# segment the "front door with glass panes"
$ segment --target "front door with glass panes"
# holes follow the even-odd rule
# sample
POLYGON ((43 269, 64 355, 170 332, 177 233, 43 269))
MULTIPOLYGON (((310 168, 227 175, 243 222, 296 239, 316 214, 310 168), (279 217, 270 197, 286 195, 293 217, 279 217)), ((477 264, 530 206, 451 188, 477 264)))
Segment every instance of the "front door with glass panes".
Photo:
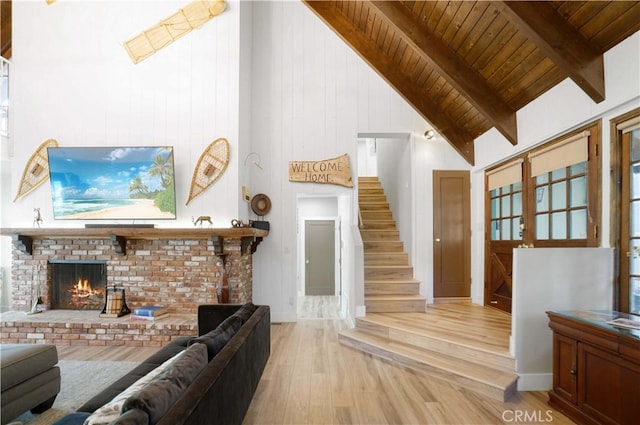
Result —
POLYGON ((621 218, 620 226, 622 251, 626 249, 626 255, 622 255, 620 259, 620 286, 621 290, 620 299, 620 310, 635 314, 640 314, 640 128, 629 131, 624 132, 622 139, 621 196, 621 208, 620 212, 621 218))
POLYGON ((522 160, 518 159, 497 168, 487 173, 488 202, 489 229, 486 253, 485 272, 485 304, 507 312, 511 312, 512 291, 512 250, 523 243, 524 226, 523 217, 523 207, 522 160))
POLYGON ((590 137, 591 134, 598 134, 599 123, 550 143, 486 172, 486 227, 485 278, 485 304, 511 313, 513 249, 519 247, 575 247, 594 246, 596 238, 597 208, 588 203, 599 205, 596 200, 598 167, 595 160, 591 161, 589 152, 596 151, 597 137, 590 137), (589 176, 595 176, 592 182, 589 176))

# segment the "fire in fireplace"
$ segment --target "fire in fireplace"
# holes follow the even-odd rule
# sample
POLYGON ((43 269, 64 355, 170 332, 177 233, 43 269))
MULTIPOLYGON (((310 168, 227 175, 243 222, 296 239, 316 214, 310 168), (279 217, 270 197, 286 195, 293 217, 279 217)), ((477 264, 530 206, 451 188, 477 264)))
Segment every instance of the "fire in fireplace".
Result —
POLYGON ((105 302, 106 271, 106 261, 50 260, 51 272, 51 309, 92 310, 101 310, 105 302))

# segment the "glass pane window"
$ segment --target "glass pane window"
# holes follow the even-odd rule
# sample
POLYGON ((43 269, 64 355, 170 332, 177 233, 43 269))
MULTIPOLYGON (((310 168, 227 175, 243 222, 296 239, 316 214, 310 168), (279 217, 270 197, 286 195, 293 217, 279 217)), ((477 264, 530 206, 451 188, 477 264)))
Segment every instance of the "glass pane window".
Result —
POLYGON ((566 216, 568 215, 564 211, 562 212, 551 213, 551 235, 552 239, 567 239, 567 221, 566 216))
POLYGON ((587 239, 587 193, 588 187, 586 161, 536 176, 535 177, 536 212, 535 227, 535 240, 574 240, 587 239))
POLYGON ((522 233, 519 224, 523 213, 522 194, 522 185, 519 181, 518 183, 507 185, 489 192, 491 197, 490 201, 491 227, 491 240, 522 240, 522 233))

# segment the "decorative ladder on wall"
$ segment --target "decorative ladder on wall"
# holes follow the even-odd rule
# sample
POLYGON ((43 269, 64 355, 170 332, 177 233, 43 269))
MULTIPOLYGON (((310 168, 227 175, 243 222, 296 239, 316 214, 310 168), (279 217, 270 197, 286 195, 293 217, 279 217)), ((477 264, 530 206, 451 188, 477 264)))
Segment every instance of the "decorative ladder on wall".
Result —
POLYGON ((365 304, 367 313, 382 312, 425 312, 426 298, 419 294, 419 281, 414 279, 413 268, 409 263, 408 255, 405 251, 383 189, 377 177, 358 177, 358 190, 360 213, 360 231, 364 247, 364 284, 365 304))

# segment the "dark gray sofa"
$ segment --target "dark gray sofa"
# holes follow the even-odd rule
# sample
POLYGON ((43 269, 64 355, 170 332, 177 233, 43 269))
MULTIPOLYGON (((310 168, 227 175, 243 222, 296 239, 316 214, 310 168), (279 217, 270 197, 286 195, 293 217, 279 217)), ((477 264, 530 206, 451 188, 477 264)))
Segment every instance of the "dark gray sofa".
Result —
MULTIPOLYGON (((160 425, 174 425, 187 424, 192 425, 217 423, 224 424, 241 424, 250 404, 263 371, 270 354, 270 310, 268 306, 258 306, 255 310, 215 356, 194 379, 156 423, 160 425)), ((69 425, 82 424, 88 415, 107 403, 139 379, 176 354, 198 341, 195 336, 175 339, 141 364, 80 407, 76 413, 67 416, 59 421, 57 425, 69 425)), ((240 310, 241 305, 218 304, 220 305, 203 305, 198 307, 198 335, 202 336, 215 329, 228 318, 240 310)))

